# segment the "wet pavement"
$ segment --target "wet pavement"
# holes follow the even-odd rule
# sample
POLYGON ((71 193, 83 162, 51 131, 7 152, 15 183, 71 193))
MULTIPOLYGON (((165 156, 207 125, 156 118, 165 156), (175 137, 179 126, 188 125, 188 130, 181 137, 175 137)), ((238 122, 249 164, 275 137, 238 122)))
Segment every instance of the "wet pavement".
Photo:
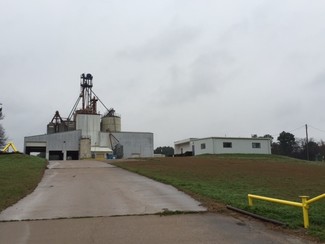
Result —
POLYGON ((261 222, 217 214, 209 213, 194 199, 172 187, 126 171, 103 162, 93 161, 52 161, 41 182, 34 192, 11 207, 0 213, 0 243, 118 243, 184 243, 188 244, 195 243, 290 243, 295 244, 312 243, 298 237, 271 230, 261 222), (173 211, 198 212, 191 214, 164 215, 158 214, 167 210, 173 211))

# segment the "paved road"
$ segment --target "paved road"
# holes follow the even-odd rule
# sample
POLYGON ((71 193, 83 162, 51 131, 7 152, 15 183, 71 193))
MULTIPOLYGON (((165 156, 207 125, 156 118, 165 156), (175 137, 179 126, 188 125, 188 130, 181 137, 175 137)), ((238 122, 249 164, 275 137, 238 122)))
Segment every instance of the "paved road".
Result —
POLYGON ((42 181, 33 193, 0 214, 0 243, 99 243, 184 243, 188 244, 195 243, 290 243, 294 244, 309 243, 305 240, 272 231, 259 222, 208 213, 199 203, 183 193, 170 186, 165 185, 123 170, 102 162, 90 161, 66 161, 62 162, 51 162, 42 181), (167 216, 146 215, 164 211, 164 209, 186 211, 196 211, 200 214, 171 215, 167 216))

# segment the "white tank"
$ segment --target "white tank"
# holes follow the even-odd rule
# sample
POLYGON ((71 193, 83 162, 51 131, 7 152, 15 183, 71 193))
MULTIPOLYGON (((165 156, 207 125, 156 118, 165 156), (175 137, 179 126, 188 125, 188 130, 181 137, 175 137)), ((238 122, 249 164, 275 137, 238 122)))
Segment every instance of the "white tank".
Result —
POLYGON ((104 132, 120 132, 121 130, 121 118, 118 116, 106 116, 102 118, 101 123, 101 131, 104 132))

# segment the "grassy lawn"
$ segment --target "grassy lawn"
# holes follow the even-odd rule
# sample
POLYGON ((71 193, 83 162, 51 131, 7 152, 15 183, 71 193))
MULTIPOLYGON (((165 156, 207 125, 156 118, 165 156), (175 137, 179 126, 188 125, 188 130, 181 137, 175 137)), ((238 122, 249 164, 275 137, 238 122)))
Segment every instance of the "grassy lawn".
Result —
MULTIPOLYGON (((142 161, 120 162, 114 163, 118 166, 149 177, 165 183, 171 184, 179 189, 191 194, 199 200, 205 203, 211 211, 216 211, 226 205, 230 205, 267 217, 286 223, 289 228, 297 229, 303 226, 302 208, 288 206, 256 200, 253 207, 248 207, 247 195, 248 193, 293 201, 300 202, 299 195, 306 195, 313 197, 325 193, 325 163, 320 163, 308 162, 279 156, 265 155, 206 155, 204 156, 177 158, 161 158, 147 159, 142 161)), ((324 241, 325 239, 325 199, 311 205, 309 210, 310 220, 310 227, 306 233, 318 237, 324 241)))
POLYGON ((41 158, 19 154, 0 154, 0 212, 15 203, 22 198, 33 191, 41 179, 43 175, 44 170, 46 166, 46 160, 41 158))

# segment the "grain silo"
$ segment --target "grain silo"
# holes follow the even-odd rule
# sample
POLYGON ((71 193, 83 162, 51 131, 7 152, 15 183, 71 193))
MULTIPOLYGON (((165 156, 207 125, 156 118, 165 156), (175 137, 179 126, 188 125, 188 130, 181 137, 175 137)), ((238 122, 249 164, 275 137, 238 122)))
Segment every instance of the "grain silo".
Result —
POLYGON ((111 108, 108 112, 108 113, 103 116, 101 120, 101 132, 120 132, 121 130, 121 117, 115 113, 115 110, 111 108))

